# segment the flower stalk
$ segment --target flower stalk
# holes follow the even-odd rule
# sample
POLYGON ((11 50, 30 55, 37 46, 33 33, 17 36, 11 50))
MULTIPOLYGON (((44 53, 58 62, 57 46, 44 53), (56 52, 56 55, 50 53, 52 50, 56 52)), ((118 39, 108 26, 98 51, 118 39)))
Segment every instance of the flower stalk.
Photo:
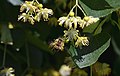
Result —
POLYGON ((4 45, 4 50, 3 61, 2 65, 5 69, 5 64, 6 56, 7 48, 7 44, 4 45))
POLYGON ((90 67, 90 76, 94 76, 92 74, 92 64, 90 67))
MULTIPOLYGON (((85 17, 86 16, 87 16, 85 12, 80 5, 79 6, 78 0, 76 0, 76 4, 74 5, 70 11, 70 12, 74 12, 72 11, 76 8, 75 14, 76 14, 77 17, 77 8, 79 8, 85 17)), ((68 15, 67 18, 69 15, 68 13, 68 15)))

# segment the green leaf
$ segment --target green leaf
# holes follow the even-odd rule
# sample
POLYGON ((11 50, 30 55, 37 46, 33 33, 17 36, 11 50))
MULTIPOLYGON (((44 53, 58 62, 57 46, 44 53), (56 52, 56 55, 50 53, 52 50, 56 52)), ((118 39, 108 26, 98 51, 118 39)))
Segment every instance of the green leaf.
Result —
POLYGON ((74 62, 78 65, 79 68, 83 68, 91 65, 95 63, 103 52, 108 48, 110 44, 110 40, 111 40, 108 34, 104 33, 101 33, 99 34, 92 38, 94 39, 91 39, 90 44, 88 47, 84 47, 81 49, 77 50, 78 55, 77 55, 73 57, 72 57, 74 62))
POLYGON ((118 23, 115 24, 117 25, 118 27, 120 31, 120 16, 118 19, 118 23))
POLYGON ((116 53, 116 55, 120 56, 120 42, 119 44, 120 40, 120 36, 119 38, 120 34, 120 32, 118 28, 115 29, 114 27, 112 31, 111 29, 112 33, 112 38, 111 42, 115 53, 116 53))
POLYGON ((3 43, 12 45, 13 43, 13 42, 10 30, 7 25, 2 25, 1 32, 1 43, 3 43))
POLYGON ((101 33, 103 24, 108 20, 110 16, 107 16, 98 26, 94 32, 94 35, 96 35, 100 33, 101 33))
POLYGON ((115 20, 111 19, 112 26, 113 25, 117 25, 117 26, 119 29, 120 31, 120 26, 119 22, 120 20, 118 18, 118 24, 115 20))
POLYGON ((87 27, 86 26, 83 30, 83 32, 93 33, 98 26, 100 22, 100 21, 97 22, 92 24, 87 27))
MULTIPOLYGON (((47 47, 49 47, 46 42, 42 40, 38 37, 37 36, 32 34, 32 32, 28 31, 26 33, 27 41, 31 44, 39 48, 40 49, 44 50, 45 51, 50 52, 50 49, 47 47)), ((51 51, 51 53, 52 53, 52 52, 51 51)))
POLYGON ((87 15, 97 17, 103 17, 107 15, 120 8, 120 0, 113 0, 115 1, 111 0, 90 0, 92 1, 86 0, 79 0, 79 3, 83 9, 86 13, 87 15))
POLYGON ((71 45, 68 51, 69 54, 73 57, 77 55, 78 55, 76 50, 74 46, 72 45, 71 45))

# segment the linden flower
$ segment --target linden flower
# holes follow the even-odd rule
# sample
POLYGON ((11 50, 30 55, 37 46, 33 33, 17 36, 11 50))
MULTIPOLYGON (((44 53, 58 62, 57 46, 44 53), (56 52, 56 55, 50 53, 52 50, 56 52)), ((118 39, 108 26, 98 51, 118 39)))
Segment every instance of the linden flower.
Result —
POLYGON ((83 19, 85 22, 86 23, 85 26, 89 26, 91 24, 96 23, 99 19, 100 18, 95 18, 92 16, 85 16, 83 19))
POLYGON ((77 17, 72 16, 74 17, 60 17, 58 20, 60 26, 64 25, 62 24, 65 23, 64 26, 66 28, 77 28, 77 24, 81 21, 81 17, 77 16, 77 17))
POLYGON ((77 23, 81 26, 78 26, 83 29, 85 27, 86 23, 84 20, 82 20, 77 23))
POLYGON ((89 44, 88 38, 86 37, 78 37, 78 38, 75 44, 76 46, 76 47, 84 45, 82 46, 88 46, 89 44))
POLYGON ((11 74, 15 71, 14 70, 13 68, 6 68, 2 70, 1 73, 4 74, 6 75, 4 76, 15 76, 15 74, 11 74))
POLYGON ((72 29, 68 29, 68 31, 65 30, 64 32, 64 36, 67 40, 68 41, 76 40, 77 39, 79 30, 77 30, 73 28, 72 29))
POLYGON ((67 19, 67 17, 60 17, 58 21, 60 26, 64 25, 63 24, 67 19))
POLYGON ((59 39, 55 39, 55 41, 50 44, 50 47, 54 48, 52 49, 61 50, 61 52, 64 48, 64 42, 62 38, 57 38, 59 39))
POLYGON ((50 9, 45 8, 43 9, 38 10, 38 12, 34 19, 39 22, 41 18, 42 16, 45 22, 46 21, 50 18, 47 18, 50 16, 48 15, 53 15, 53 11, 50 9))
POLYGON ((50 9, 44 8, 42 11, 42 13, 44 21, 47 21, 48 20, 48 16, 51 15, 53 15, 53 11, 50 9))
POLYGON ((71 28, 74 27, 72 28, 77 28, 77 25, 78 23, 81 19, 81 17, 70 17, 66 20, 65 25, 66 29, 67 27, 71 28))
POLYGON ((38 2, 37 0, 32 0, 34 1, 24 1, 26 2, 22 4, 20 10, 20 12, 24 12, 18 17, 18 20, 21 20, 21 18, 23 22, 26 22, 27 20, 32 24, 34 24, 35 21, 38 21, 39 22, 42 16, 45 22, 46 21, 50 18, 47 18, 50 16, 48 15, 53 15, 53 11, 51 9, 43 8, 43 5, 38 2))
POLYGON ((20 10, 20 12, 24 12, 22 11, 26 10, 26 12, 31 11, 31 12, 34 11, 35 13, 35 9, 38 7, 33 6, 33 1, 24 1, 26 2, 22 4, 20 10))
POLYGON ((34 20, 32 14, 31 16, 25 13, 22 13, 20 16, 19 14, 18 21, 20 20, 24 22, 28 21, 27 20, 32 24, 34 24, 35 21, 34 20))
POLYGON ((42 4, 38 4, 37 6, 40 10, 43 6, 42 4))
POLYGON ((71 70, 72 70, 69 66, 65 65, 62 65, 59 71, 59 72, 61 75, 62 76, 69 76, 71 74, 71 70))
POLYGON ((7 73, 6 71, 6 76, 14 76, 16 75, 12 74, 14 71, 14 69, 12 68, 8 68, 7 73))

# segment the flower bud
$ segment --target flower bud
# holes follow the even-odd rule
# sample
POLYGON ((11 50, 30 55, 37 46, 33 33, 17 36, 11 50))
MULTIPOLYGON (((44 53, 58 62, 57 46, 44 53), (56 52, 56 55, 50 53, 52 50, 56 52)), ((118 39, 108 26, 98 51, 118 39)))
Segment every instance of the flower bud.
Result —
POLYGON ((74 12, 70 12, 69 15, 69 16, 73 17, 71 16, 74 16, 74 12))
POLYGON ((38 4, 37 7, 41 9, 43 6, 42 4, 38 4))
POLYGON ((87 16, 85 16, 84 19, 85 21, 89 21, 90 18, 87 16))

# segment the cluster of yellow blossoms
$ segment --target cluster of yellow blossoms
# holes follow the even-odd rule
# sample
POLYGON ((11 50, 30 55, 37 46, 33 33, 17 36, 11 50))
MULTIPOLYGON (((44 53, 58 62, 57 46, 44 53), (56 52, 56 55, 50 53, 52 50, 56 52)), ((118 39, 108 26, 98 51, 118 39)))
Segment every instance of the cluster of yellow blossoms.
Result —
POLYGON ((22 13, 20 16, 19 14, 18 21, 21 20, 24 22, 28 21, 32 24, 34 24, 35 21, 39 21, 38 22, 42 19, 40 18, 43 18, 45 22, 46 21, 50 18, 47 18, 51 15, 53 15, 53 13, 52 9, 44 8, 43 9, 43 5, 38 2, 37 0, 32 0, 34 1, 24 1, 26 2, 22 4, 20 9, 20 13, 21 11, 22 13))
POLYGON ((71 11, 68 15, 69 16, 63 17, 61 17, 58 19, 59 25, 65 27, 67 30, 64 31, 64 34, 62 42, 62 46, 58 45, 60 46, 57 45, 59 43, 55 42, 59 39, 57 39, 53 42, 50 44, 53 44, 52 47, 56 48, 56 45, 57 47, 58 50, 63 50, 64 48, 64 43, 66 42, 73 41, 76 43, 74 44, 76 47, 87 46, 89 45, 89 42, 88 37, 82 36, 80 36, 80 34, 79 30, 76 29, 80 28, 83 29, 88 26, 92 24, 97 22, 99 19, 100 18, 95 18, 92 16, 86 16, 82 19, 81 17, 77 16, 74 15, 74 12, 71 11))
POLYGON ((62 26, 64 23, 64 27, 69 29, 74 28, 75 29, 79 27, 83 29, 85 27, 89 26, 91 24, 96 23, 99 19, 100 18, 95 18, 92 16, 85 16, 82 20, 81 17, 77 16, 74 16, 74 12, 70 12, 68 16, 66 17, 60 17, 58 21, 60 26, 62 26), (78 27, 78 25, 79 25, 79 26, 78 27))

